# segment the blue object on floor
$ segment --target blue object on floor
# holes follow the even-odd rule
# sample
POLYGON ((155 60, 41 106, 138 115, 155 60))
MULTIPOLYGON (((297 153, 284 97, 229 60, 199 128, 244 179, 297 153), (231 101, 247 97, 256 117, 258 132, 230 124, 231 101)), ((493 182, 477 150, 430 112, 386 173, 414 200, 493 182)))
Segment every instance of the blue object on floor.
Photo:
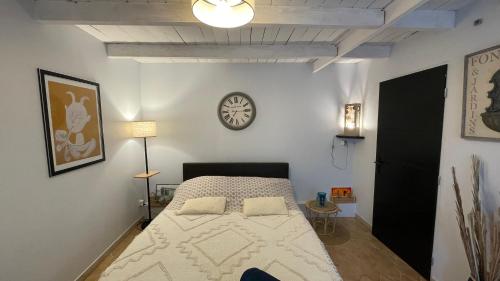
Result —
POLYGON ((250 268, 245 271, 242 276, 240 280, 241 281, 280 281, 280 280, 261 270, 257 268, 250 268))

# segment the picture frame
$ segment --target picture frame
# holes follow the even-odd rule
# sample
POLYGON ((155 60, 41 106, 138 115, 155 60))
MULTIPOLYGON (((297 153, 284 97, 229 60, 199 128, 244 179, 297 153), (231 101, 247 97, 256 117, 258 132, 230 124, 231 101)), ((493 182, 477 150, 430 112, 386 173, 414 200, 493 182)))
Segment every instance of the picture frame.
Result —
POLYGON ((156 184, 154 197, 156 201, 160 203, 163 202, 170 202, 173 198, 174 195, 177 188, 180 184, 156 184))
POLYGON ((462 128, 461 137, 467 139, 493 141, 500 141, 500 44, 465 56, 464 65, 464 92, 463 101, 462 128))
POLYGON ((42 69, 37 69, 43 121, 49 177, 55 176, 101 162, 106 160, 105 152, 100 95, 100 87, 98 83, 42 69))

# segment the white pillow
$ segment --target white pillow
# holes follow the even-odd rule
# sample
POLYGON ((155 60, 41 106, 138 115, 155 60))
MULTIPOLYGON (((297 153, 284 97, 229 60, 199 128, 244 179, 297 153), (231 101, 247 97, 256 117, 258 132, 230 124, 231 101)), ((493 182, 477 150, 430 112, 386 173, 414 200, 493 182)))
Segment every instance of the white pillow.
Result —
POLYGON ((259 197, 257 198, 250 198, 244 199, 243 207, 243 211, 244 215, 249 216, 272 215, 288 215, 288 211, 284 197, 259 197))
POLYGON ((223 214, 225 210, 226 201, 226 197, 203 197, 201 198, 189 199, 185 201, 184 205, 182 207, 177 213, 179 215, 206 214, 223 214))

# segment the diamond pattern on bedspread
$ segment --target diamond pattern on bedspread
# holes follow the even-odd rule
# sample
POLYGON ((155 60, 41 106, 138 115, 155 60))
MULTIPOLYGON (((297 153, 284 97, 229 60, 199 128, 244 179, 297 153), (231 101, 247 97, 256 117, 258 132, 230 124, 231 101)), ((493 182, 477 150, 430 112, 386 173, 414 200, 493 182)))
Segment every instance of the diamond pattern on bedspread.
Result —
POLYGON ((168 218, 184 231, 192 229, 202 225, 216 219, 222 217, 219 215, 175 215, 174 213, 170 212, 163 212, 162 215, 168 218))
POLYGON ((186 255, 186 261, 199 268, 199 270, 206 273, 207 275, 205 280, 221 280, 222 275, 230 275, 234 273, 234 269, 240 267, 244 261, 259 253, 261 248, 266 246, 265 240, 237 224, 231 223, 222 227, 213 228, 189 239, 180 243, 179 247, 182 253, 186 255))
POLYGON ((122 255, 102 274, 101 281, 146 280, 191 281, 239 281, 242 274, 247 268, 256 267, 269 272, 284 281, 342 281, 324 248, 307 221, 299 211, 291 211, 289 216, 267 216, 246 218, 241 213, 235 212, 219 216, 178 216, 171 210, 165 210, 161 215, 157 216, 149 227, 137 237, 122 255))
POLYGON ((281 215, 277 216, 254 216, 248 217, 248 221, 249 220, 255 223, 268 227, 272 229, 276 229, 283 225, 287 222, 292 219, 299 214, 295 214, 293 215, 285 216, 281 215))
POLYGON ((209 237, 193 243, 191 244, 196 248, 215 265, 219 266, 230 258, 241 252, 246 248, 254 243, 252 240, 237 232, 232 229, 226 229, 215 234, 209 237), (213 251, 211 250, 217 247, 217 251, 213 251))
POLYGON ((167 270, 161 262, 158 262, 148 267, 143 270, 141 270, 126 280, 129 281, 172 281, 172 280, 167 270))
MULTIPOLYGON (((157 251, 166 248, 169 244, 168 240, 163 232, 162 233, 158 224, 152 224, 143 231, 140 235, 136 236, 134 240, 125 250, 104 272, 101 276, 106 276, 110 274, 116 270, 120 270, 124 268, 130 263, 137 263, 146 256, 151 256, 157 251)), ((124 280, 129 280, 127 279, 121 279, 124 280)))
POLYGON ((306 277, 303 276, 303 275, 296 271, 290 268, 279 261, 278 260, 274 260, 264 268, 265 271, 280 280, 288 280, 307 281, 306 277))

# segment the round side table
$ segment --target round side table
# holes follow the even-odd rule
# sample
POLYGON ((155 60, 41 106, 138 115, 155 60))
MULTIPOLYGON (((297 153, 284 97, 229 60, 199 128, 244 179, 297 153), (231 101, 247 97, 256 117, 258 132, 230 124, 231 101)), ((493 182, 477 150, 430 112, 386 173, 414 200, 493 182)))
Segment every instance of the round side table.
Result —
POLYGON ((336 206, 333 202, 326 201, 324 207, 320 207, 316 200, 310 200, 305 203, 306 213, 307 217, 314 229, 317 224, 323 224, 323 232, 319 235, 327 235, 335 232, 336 218, 341 209, 336 206), (332 224, 332 232, 327 232, 328 225, 332 224))

